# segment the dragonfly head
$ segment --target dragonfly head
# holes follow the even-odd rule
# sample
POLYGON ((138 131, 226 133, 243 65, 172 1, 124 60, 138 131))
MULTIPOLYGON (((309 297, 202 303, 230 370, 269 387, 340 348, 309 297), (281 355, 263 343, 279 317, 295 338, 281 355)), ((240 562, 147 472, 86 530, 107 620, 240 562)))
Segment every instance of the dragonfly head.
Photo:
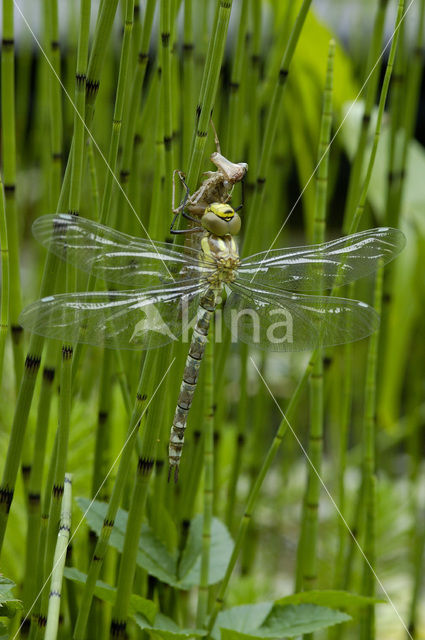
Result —
POLYGON ((229 204, 219 203, 211 203, 205 210, 201 220, 202 226, 209 232, 216 236, 235 235, 239 232, 241 225, 241 221, 239 216, 229 204))

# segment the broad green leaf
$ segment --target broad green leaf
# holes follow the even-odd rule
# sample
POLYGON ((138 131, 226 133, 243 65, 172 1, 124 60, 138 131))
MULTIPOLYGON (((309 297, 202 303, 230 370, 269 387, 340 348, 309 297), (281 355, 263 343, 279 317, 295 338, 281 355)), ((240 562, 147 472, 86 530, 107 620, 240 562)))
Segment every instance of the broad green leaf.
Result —
MULTIPOLYGON (((141 614, 149 621, 153 621, 157 612, 157 605, 152 601, 144 598, 136 594, 131 594, 130 599, 130 615, 141 614)), ((94 592, 96 597, 111 604, 115 604, 116 594, 116 588, 98 579, 94 592)), ((65 567, 64 574, 66 578, 84 585, 87 578, 86 574, 74 568, 69 567, 65 567)))
POLYGON ((11 618, 15 615, 16 611, 21 610, 23 607, 22 603, 19 599, 15 598, 11 590, 16 586, 14 582, 3 576, 0 576, 0 617, 7 617, 11 618))
MULTIPOLYGON (((199 584, 200 574, 202 543, 202 537, 203 515, 197 515, 191 522, 190 530, 186 546, 185 547, 180 566, 180 579, 179 584, 180 588, 188 589, 191 587, 199 584)), ((211 529, 211 540, 209 566, 209 577, 208 584, 215 584, 223 578, 233 550, 234 543, 225 525, 218 518, 213 518, 211 529)))
MULTIPOLYGON (((164 582, 173 585, 177 582, 176 572, 177 568, 177 554, 171 554, 162 543, 155 538, 149 526, 146 523, 142 528, 141 539, 139 545, 139 550, 137 558, 137 564, 149 573, 164 582)), ((110 544, 119 551, 122 552, 128 515, 126 511, 119 508, 115 521, 110 540, 110 544)), ((90 527, 99 535, 107 512, 108 504, 95 501, 85 516, 90 527)), ((84 513, 85 513, 91 502, 85 498, 77 498, 77 502, 84 513)))
POLYGON ((5 577, 0 575, 0 601, 2 598, 3 594, 10 594, 11 590, 16 586, 14 582, 9 579, 5 577))
POLYGON ((295 605, 305 603, 318 605, 332 608, 355 609, 372 604, 385 602, 385 600, 359 595, 345 591, 333 590, 314 590, 310 591, 306 591, 286 596, 275 601, 275 605, 287 605, 291 604, 295 605))
POLYGON ((166 640, 183 640, 194 637, 201 637, 207 635, 207 631, 198 629, 182 629, 170 618, 160 613, 159 612, 156 616, 153 624, 149 624, 147 620, 143 616, 136 614, 135 621, 141 629, 146 630, 153 638, 157 637, 166 640))
POLYGON ((265 637, 273 638, 286 637, 292 637, 308 633, 312 633, 319 630, 333 625, 351 620, 351 616, 343 612, 325 607, 318 606, 314 604, 300 604, 298 605, 275 605, 269 615, 261 626, 259 632, 265 637))
MULTIPOLYGON (((177 588, 186 590, 199 584, 202 541, 202 516, 196 516, 191 523, 190 531, 180 566, 179 576, 177 576, 177 552, 173 553, 169 552, 163 543, 156 538, 147 524, 142 527, 137 563, 142 568, 160 580, 177 588)), ((218 519, 214 518, 212 524, 211 539, 209 585, 214 584, 223 578, 228 563, 233 549, 233 542, 227 529, 218 519)), ((94 501, 85 517, 90 527, 99 535, 107 512, 107 504, 94 501)), ((121 552, 123 548, 125 531, 128 513, 119 509, 109 543, 121 552)), ((78 498, 77 502, 84 513, 88 508, 91 502, 84 498, 78 498)))
POLYGON ((242 630, 240 621, 236 621, 236 628, 225 628, 222 621, 220 624, 221 632, 221 640, 248 640, 252 638, 291 638, 308 633, 312 633, 337 624, 351 620, 350 616, 340 611, 312 604, 286 605, 274 605, 272 609, 260 626, 255 625, 251 630, 246 624, 242 630))
POLYGON ((220 636, 220 628, 223 632, 223 628, 229 629, 240 632, 250 632, 254 629, 258 629, 270 613, 273 607, 273 602, 263 602, 263 603, 235 606, 219 613, 211 635, 214 640, 219 640, 220 636))
POLYGON ((10 636, 8 632, 8 630, 6 626, 1 623, 0 624, 0 640, 9 640, 10 636))

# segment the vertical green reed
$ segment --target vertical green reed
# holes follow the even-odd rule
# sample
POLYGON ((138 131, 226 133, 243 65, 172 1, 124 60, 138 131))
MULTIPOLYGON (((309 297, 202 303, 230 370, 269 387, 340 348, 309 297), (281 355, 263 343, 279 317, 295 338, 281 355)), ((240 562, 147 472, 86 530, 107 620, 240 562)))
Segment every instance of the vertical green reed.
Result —
POLYGON ((65 566, 66 554, 70 535, 71 523, 72 487, 72 479, 70 474, 65 474, 64 489, 59 526, 59 530, 53 563, 53 568, 50 585, 49 601, 45 634, 44 636, 45 640, 56 640, 58 631, 64 567, 65 566))
POLYGON ((195 70, 194 55, 196 48, 196 42, 193 29, 193 0, 184 0, 184 19, 183 42, 183 49, 182 53, 183 57, 182 81, 183 85, 182 118, 182 155, 181 160, 183 168, 188 166, 194 121, 194 115, 193 111, 195 104, 195 95, 194 91, 195 85, 195 70))
POLYGON ((0 173, 0 241, 1 263, 1 298, 0 302, 1 306, 0 317, 0 389, 3 375, 5 345, 9 327, 9 256, 6 215, 3 182, 0 173))
POLYGON ((200 579, 196 620, 196 628, 201 628, 205 625, 207 613, 209 592, 208 581, 210 566, 211 531, 213 512, 214 472, 214 330, 213 320, 207 345, 205 355, 204 370, 205 374, 204 381, 204 423, 203 427, 204 439, 204 480, 202 546, 200 579))
POLYGON ((349 187, 344 214, 344 225, 343 229, 345 233, 349 233, 361 185, 362 177, 362 172, 367 146, 367 142, 372 111, 375 101, 378 85, 381 62, 380 54, 384 29, 386 12, 388 4, 388 0, 379 0, 375 18, 371 44, 369 49, 365 75, 368 79, 365 89, 365 103, 361 126, 356 150, 350 175, 349 187))
POLYGON ((255 226, 257 222, 256 212, 262 209, 264 193, 264 187, 272 153, 285 86, 289 72, 289 68, 306 18, 311 5, 311 0, 304 0, 297 16, 282 58, 267 117, 257 169, 257 176, 254 194, 249 209, 249 215, 246 221, 244 235, 244 252, 249 255, 255 249, 255 226))
MULTIPOLYGON (((17 473, 22 450, 26 427, 44 342, 43 338, 35 334, 31 334, 26 360, 17 399, 0 490, 0 555, 1 553, 10 507, 12 502, 17 473)), ((117 4, 117 0, 112 0, 101 4, 95 30, 94 40, 89 61, 86 86, 86 124, 90 126, 94 111, 94 106, 99 86, 99 78, 105 51, 109 38, 117 4)), ((53 253, 48 252, 42 278, 40 298, 52 292, 56 278, 59 260, 53 253)), ((71 164, 68 162, 57 207, 58 211, 63 211, 67 201, 69 187, 71 164)))
MULTIPOLYGON (((144 426, 142 437, 142 444, 139 456, 129 512, 117 582, 117 593, 112 615, 110 633, 112 638, 125 638, 130 596, 132 591, 136 567, 136 560, 142 524, 146 517, 145 511, 149 482, 153 472, 157 449, 162 426, 160 422, 161 413, 157 404, 156 409, 148 412, 144 426)), ((168 355, 166 348, 162 350, 157 354, 148 351, 144 361, 142 376, 145 378, 143 387, 149 398, 155 396, 162 382, 167 375, 175 359, 173 359, 166 370, 168 355)))
POLYGON ((161 0, 160 5, 160 26, 161 48, 160 60, 162 71, 161 78, 162 88, 161 86, 162 93, 161 108, 163 115, 163 126, 165 170, 164 197, 165 203, 171 203, 172 197, 172 182, 171 178, 175 168, 173 156, 173 111, 171 75, 172 67, 171 40, 171 0, 161 0))
POLYGON ((199 101, 196 110, 197 117, 195 138, 192 143, 190 159, 187 174, 187 183, 192 190, 198 180, 205 149, 208 131, 208 126, 215 100, 226 38, 232 5, 232 0, 225 1, 217 0, 215 24, 210 37, 210 45, 204 71, 203 82, 201 87, 199 101))
POLYGON ((235 50, 233 56, 233 63, 230 84, 230 92, 228 110, 228 120, 227 124, 228 130, 226 150, 230 158, 239 159, 241 140, 240 131, 237 123, 238 119, 242 117, 242 94, 241 96, 242 89, 241 84, 243 71, 246 64, 246 58, 244 54, 246 50, 246 37, 248 18, 249 0, 242 0, 240 11, 238 30, 235 50))
MULTIPOLYGON (((311 373, 311 369, 313 365, 309 365, 306 369, 289 401, 287 409, 285 414, 277 404, 282 417, 281 421, 261 467, 257 476, 254 484, 250 490, 244 510, 244 514, 240 521, 235 538, 234 548, 224 577, 220 584, 208 624, 208 632, 211 633, 218 614, 222 609, 224 604, 224 600, 234 568, 242 547, 263 482, 273 462, 287 429, 288 424, 290 424, 295 410, 297 406, 306 383, 311 373)), ((263 377, 262 377, 258 368, 254 365, 260 377, 262 382, 270 392, 263 377)))
MULTIPOLYGON (((308 477, 303 507, 298 559, 302 565, 302 569, 297 570, 297 575, 302 575, 302 585, 304 589, 311 589, 315 586, 317 579, 317 557, 318 513, 320 493, 320 479, 322 463, 324 418, 323 375, 323 353, 320 347, 317 351, 310 380, 310 427, 308 452, 310 460, 307 473, 308 477)), ((328 57, 318 151, 314 224, 314 243, 320 243, 324 241, 325 237, 328 173, 329 169, 329 145, 331 134, 333 109, 332 108, 335 43, 332 39, 329 45, 328 57)), ((319 293, 321 289, 319 280, 318 289, 319 293)))
MULTIPOLYGON (((365 380, 365 403, 363 425, 363 460, 364 514, 365 529, 364 534, 363 549, 369 564, 363 563, 362 595, 373 596, 375 592, 375 576, 370 567, 375 568, 376 552, 376 469, 375 453, 376 441, 376 395, 379 331, 377 331, 369 339, 365 380)), ((361 640, 372 640, 375 636, 375 605, 369 605, 365 609, 361 622, 361 640)), ((381 311, 383 280, 383 269, 379 268, 377 274, 375 286, 374 307, 379 315, 381 311)))
POLYGON ((400 31, 399 29, 403 15, 404 7, 404 0, 399 0, 394 32, 389 55, 379 99, 376 125, 373 140, 372 146, 365 176, 356 207, 349 226, 349 233, 354 233, 357 229, 364 211, 366 200, 376 156, 381 130, 383 116, 395 59, 400 31))
MULTIPOLYGON (((21 287, 19 269, 19 249, 18 212, 16 204, 16 154, 15 113, 15 61, 14 18, 14 5, 13 0, 3 0, 2 11, 1 86, 1 120, 2 142, 3 178, 9 252, 9 268, 10 290, 14 294, 9 296, 9 315, 14 357, 15 380, 17 387, 22 377, 23 361, 22 329, 19 325, 18 320, 22 302, 21 287)), ((1 545, 1 533, 0 535, 0 549, 1 545)))

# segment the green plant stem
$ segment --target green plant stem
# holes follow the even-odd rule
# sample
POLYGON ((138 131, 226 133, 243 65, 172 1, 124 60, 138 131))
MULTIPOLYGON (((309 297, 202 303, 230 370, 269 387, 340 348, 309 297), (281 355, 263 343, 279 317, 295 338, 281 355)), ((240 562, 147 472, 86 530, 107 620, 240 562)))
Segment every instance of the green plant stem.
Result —
POLYGON ((218 0, 216 7, 216 16, 215 27, 211 35, 210 44, 204 71, 203 84, 201 88, 199 102, 197 108, 196 133, 192 146, 187 177, 187 183, 192 191, 197 182, 200 172, 206 144, 209 122, 215 99, 223 56, 232 5, 232 0, 225 3, 218 0))
POLYGON ((373 142, 366 173, 357 206, 349 228, 349 234, 354 233, 358 228, 359 223, 363 214, 372 173, 377 151, 381 129, 383 116, 395 58, 399 36, 399 29, 404 10, 404 0, 399 0, 395 27, 389 55, 378 105, 377 119, 373 142))
POLYGON ((248 348, 247 344, 240 344, 240 380, 239 384, 240 392, 238 407, 237 432, 235 435, 235 448, 229 485, 226 509, 226 524, 230 531, 232 531, 235 516, 236 496, 237 485, 241 470, 243 452, 245 449, 245 434, 247 423, 247 370, 248 348))
POLYGON ((3 182, 0 173, 0 240, 1 262, 1 298, 0 302, 1 306, 0 319, 0 389, 1 387, 3 372, 5 347, 9 326, 9 255, 7 229, 3 182))
POLYGON ((248 527, 265 477, 270 468, 286 432, 288 424, 292 419, 293 413, 298 404, 303 389, 308 380, 314 365, 314 360, 311 360, 298 384, 292 396, 282 420, 278 428, 253 486, 250 491, 244 512, 235 539, 235 543, 231 558, 227 567, 225 575, 219 587, 218 591, 208 625, 208 631, 210 635, 218 614, 221 610, 224 604, 224 600, 233 570, 242 547, 245 535, 248 527))
POLYGON ((377 11, 375 18, 371 45, 369 49, 366 71, 367 80, 365 98, 365 104, 357 146, 350 177, 348 193, 345 206, 343 232, 350 233, 348 230, 352 227, 353 217, 355 211, 358 194, 361 188, 362 173, 366 151, 371 116, 375 101, 380 73, 380 62, 381 58, 380 53, 384 29, 386 12, 388 4, 388 0, 379 0, 377 11))
POLYGON ((246 59, 244 54, 246 50, 246 35, 248 18, 249 0, 242 0, 239 19, 237 40, 236 41, 236 46, 233 58, 234 61, 231 75, 229 105, 228 130, 228 140, 227 151, 232 158, 238 158, 240 143, 240 130, 236 123, 241 116, 242 107, 241 84, 243 71, 246 64, 246 59))
POLYGON ((149 377, 151 373, 151 364, 148 353, 140 378, 134 407, 127 432, 124 445, 121 452, 119 465, 108 506, 108 511, 100 534, 97 542, 89 568, 79 612, 73 635, 73 640, 84 640, 85 630, 87 623, 95 587, 107 549, 115 517, 119 507, 122 494, 126 481, 141 419, 158 391, 168 371, 161 380, 154 393, 148 398, 146 391, 149 385, 149 377))
MULTIPOLYGON (((23 360, 22 329, 19 324, 18 317, 21 309, 22 299, 19 266, 19 246, 18 223, 16 201, 16 145, 15 122, 15 61, 14 20, 14 5, 13 0, 3 0, 2 11, 1 95, 2 164, 4 185, 4 203, 6 215, 9 256, 9 268, 10 290, 14 294, 9 296, 9 315, 13 349, 15 376, 16 385, 19 385, 23 371, 23 360)), ((1 547, 1 533, 0 535, 0 549, 1 547)))
POLYGON ((204 389, 204 493, 201 564, 196 621, 197 628, 203 628, 207 616, 209 591, 208 584, 210 565, 211 530, 213 514, 214 468, 214 356, 213 352, 214 342, 214 329, 212 324, 205 353, 204 372, 205 370, 204 389))
MULTIPOLYGON (((69 438, 71 402, 72 374, 72 347, 68 345, 62 345, 62 358, 60 376, 60 390, 57 438, 57 445, 54 458, 54 469, 52 491, 48 516, 45 546, 44 551, 41 547, 38 551, 44 555, 44 570, 43 574, 46 579, 52 571, 60 515, 62 498, 64 490, 65 472, 67 462, 69 438)), ((44 624, 46 619, 49 599, 48 585, 45 585, 42 591, 39 618, 44 624)), ((41 626, 37 629, 40 633, 41 626)))
POLYGON ((39 546, 41 523, 41 495, 47 440, 53 385, 56 369, 57 345, 54 341, 48 343, 43 369, 37 414, 33 457, 28 485, 28 530, 32 534, 27 536, 25 571, 26 578, 23 591, 24 615, 32 604, 37 592, 37 557, 39 546))
POLYGON ((258 166, 254 196, 251 203, 244 236, 244 252, 248 255, 253 252, 255 244, 255 226, 257 222, 256 212, 263 210, 264 187, 272 153, 279 116, 290 65, 312 0, 304 0, 296 19, 282 59, 271 102, 268 112, 258 166))
POLYGON ((163 126, 165 170, 164 199, 167 204, 172 202, 172 176, 175 168, 173 156, 173 112, 172 93, 171 70, 172 61, 171 50, 171 0, 160 0, 160 21, 161 43, 161 51, 160 58, 162 71, 161 75, 162 91, 162 96, 161 105, 163 116, 163 126))
MULTIPOLYGON (((318 513, 321 484, 319 478, 321 473, 323 446, 324 400, 323 395, 323 352, 319 347, 310 380, 310 416, 309 457, 312 463, 308 465, 308 476, 306 490, 303 505, 303 514, 300 538, 301 554, 297 555, 302 564, 303 586, 306 590, 314 588, 317 578, 317 555, 318 513)), ((328 59, 323 103, 318 154, 318 167, 316 183, 316 192, 313 237, 314 243, 322 243, 325 238, 328 174, 329 160, 329 146, 332 123, 333 70, 334 66, 335 43, 332 39, 329 44, 328 59)), ((318 285, 318 292, 322 290, 319 278, 318 285)))
POLYGON ((120 183, 125 188, 131 174, 132 166, 132 159, 136 120, 135 114, 139 111, 142 92, 142 87, 149 61, 149 46, 155 7, 155 0, 147 0, 145 9, 137 67, 134 76, 133 82, 126 120, 126 124, 124 132, 123 151, 120 174, 120 183))
MULTIPOLYGON (((112 615, 110 633, 112 638, 124 638, 126 634, 126 629, 130 597, 133 585, 136 567, 136 560, 142 524, 145 517, 145 508, 149 483, 154 467, 154 463, 162 426, 159 409, 159 404, 148 413, 143 432, 141 451, 139 457, 126 530, 117 583, 117 593, 112 615)), ((158 373, 163 371, 168 354, 165 349, 158 353, 147 351, 143 369, 146 377, 146 387, 149 395, 153 393, 155 379, 158 377, 158 373)), ((159 384, 164 380, 171 366, 170 364, 159 384)))
MULTIPOLYGON (((370 568, 375 566, 376 555, 375 551, 376 543, 375 539, 376 503, 376 479, 375 458, 376 434, 375 430, 376 412, 376 392, 379 330, 369 338, 369 344, 366 367, 365 392, 365 409, 363 427, 363 474, 364 496, 364 513, 365 531, 363 549, 369 563, 364 565, 363 572, 362 594, 368 596, 374 596, 375 588, 375 577, 370 568)), ((375 636, 375 605, 368 605, 365 609, 361 626, 361 640, 372 640, 375 636)), ((378 269, 375 286, 375 294, 374 307, 378 314, 381 312, 381 307, 383 283, 383 267, 378 269)))
POLYGON ((63 573, 66 557, 66 552, 69 540, 71 524, 71 506, 72 482, 70 474, 65 474, 64 489, 61 511, 59 530, 53 563, 53 568, 50 587, 48 611, 45 634, 44 636, 45 640, 55 640, 57 637, 59 621, 60 606, 62 589, 63 573))
MULTIPOLYGON (((33 395, 35 383, 40 363, 44 340, 40 335, 32 334, 30 340, 28 351, 25 361, 24 371, 19 389, 0 490, 0 555, 2 548, 19 465, 28 417, 33 395)), ((109 38, 118 0, 112 0, 101 4, 87 75, 86 92, 86 124, 90 126, 93 115, 95 99, 97 95, 99 84, 99 76, 106 46, 109 38)), ((52 292, 55 283, 59 260, 52 252, 48 252, 42 278, 40 297, 44 297, 52 292)), ((68 162, 57 207, 57 211, 63 211, 68 198, 71 164, 68 162)))
POLYGON ((193 0, 184 0, 184 19, 183 42, 183 79, 182 77, 183 86, 184 104, 182 110, 182 156, 181 161, 183 167, 188 166, 193 128, 193 110, 195 103, 194 85, 195 67, 194 55, 195 49, 195 42, 193 30, 193 0))

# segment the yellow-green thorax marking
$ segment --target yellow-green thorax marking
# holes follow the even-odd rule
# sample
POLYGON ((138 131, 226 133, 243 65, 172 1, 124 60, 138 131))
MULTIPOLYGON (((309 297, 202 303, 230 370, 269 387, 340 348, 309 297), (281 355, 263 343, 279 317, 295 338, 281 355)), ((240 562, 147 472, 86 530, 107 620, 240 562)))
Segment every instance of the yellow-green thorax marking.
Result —
POLYGON ((184 442, 184 433, 186 428, 187 418, 192 402, 197 383, 200 366, 204 353, 210 324, 216 305, 217 295, 224 284, 235 280, 236 270, 240 263, 237 246, 233 236, 239 232, 241 224, 240 218, 231 206, 221 203, 214 203, 207 207, 201 220, 205 233, 201 241, 204 262, 215 268, 207 270, 208 276, 206 276, 209 286, 207 291, 200 301, 197 318, 186 362, 170 435, 169 450, 169 478, 173 472, 175 481, 177 481, 180 458, 184 442))

